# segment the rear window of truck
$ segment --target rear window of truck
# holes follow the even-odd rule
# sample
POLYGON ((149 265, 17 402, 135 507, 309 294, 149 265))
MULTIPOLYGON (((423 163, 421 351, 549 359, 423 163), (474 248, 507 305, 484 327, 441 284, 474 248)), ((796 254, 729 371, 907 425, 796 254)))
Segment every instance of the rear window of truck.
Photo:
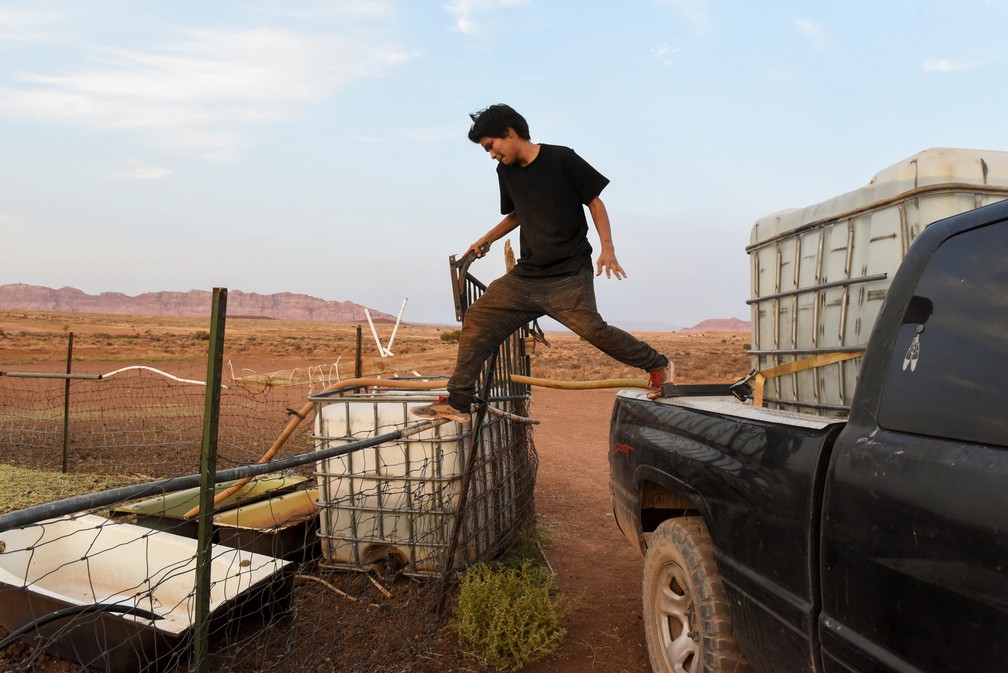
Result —
POLYGON ((907 308, 887 370, 879 411, 879 424, 886 429, 980 443, 1008 446, 1008 221, 960 233, 948 239, 936 251, 919 280, 914 297, 907 308))

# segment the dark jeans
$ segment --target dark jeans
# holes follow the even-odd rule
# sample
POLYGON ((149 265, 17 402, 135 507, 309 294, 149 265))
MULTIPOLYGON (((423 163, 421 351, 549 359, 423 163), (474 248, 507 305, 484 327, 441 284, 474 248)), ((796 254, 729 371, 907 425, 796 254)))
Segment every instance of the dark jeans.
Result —
POLYGON ((553 318, 600 350, 622 363, 648 371, 666 366, 669 360, 646 343, 618 328, 608 325, 597 311, 592 271, 586 270, 572 275, 543 278, 529 278, 510 272, 492 282, 482 295, 466 312, 454 371, 447 384, 449 404, 457 409, 468 410, 473 398, 475 384, 484 361, 518 328, 543 315, 553 318))

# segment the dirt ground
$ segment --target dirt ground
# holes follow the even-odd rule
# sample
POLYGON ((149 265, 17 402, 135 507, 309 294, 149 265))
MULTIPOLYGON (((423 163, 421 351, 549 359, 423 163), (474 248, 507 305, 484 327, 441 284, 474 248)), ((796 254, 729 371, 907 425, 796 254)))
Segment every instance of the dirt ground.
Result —
POLYGON ((621 535, 612 513, 608 488, 608 422, 615 393, 611 391, 567 391, 540 389, 533 392, 533 414, 542 421, 535 433, 540 462, 536 494, 537 516, 550 542, 545 555, 556 574, 560 589, 574 607, 568 619, 568 637, 558 654, 527 669, 534 673, 573 673, 586 671, 640 673, 649 672, 641 615, 640 585, 643 562, 621 535))
MULTIPOLYGON (((535 673, 572 673, 585 671, 643 673, 649 670, 643 638, 640 593, 642 561, 624 540, 613 518, 608 489, 608 426, 615 390, 566 391, 536 387, 532 397, 532 415, 542 421, 533 435, 540 462, 536 488, 537 518, 549 542, 544 550, 562 591, 573 608, 567 621, 568 635, 560 651, 525 670, 535 673)), ((68 334, 74 332, 74 371, 101 371, 139 362, 158 362, 158 367, 182 376, 204 372, 208 340, 206 321, 193 319, 0 312, 0 370, 62 371, 65 366, 68 334)), ((238 319, 228 321, 225 355, 234 369, 264 373, 335 362, 345 379, 354 373, 354 326, 238 319)), ((639 335, 675 361, 678 383, 729 383, 748 372, 747 333, 649 333, 639 335)), ((420 371, 425 375, 450 372, 455 345, 441 336, 452 328, 404 324, 397 333, 393 358, 377 358, 375 344, 365 325, 362 358, 363 372, 420 371)), ((644 375, 607 358, 571 334, 550 334, 551 348, 538 347, 532 358, 532 375, 560 379, 597 379, 644 375)), ((392 325, 379 326, 379 335, 387 342, 392 325)), ((466 670, 447 663, 442 670, 466 670)))

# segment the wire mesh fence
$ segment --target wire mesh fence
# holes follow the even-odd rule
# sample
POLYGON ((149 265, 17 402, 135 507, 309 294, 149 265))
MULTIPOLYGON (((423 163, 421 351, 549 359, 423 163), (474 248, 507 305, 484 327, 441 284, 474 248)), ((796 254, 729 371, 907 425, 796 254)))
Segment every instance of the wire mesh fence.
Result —
MULTIPOLYGON (((445 663, 465 661, 466 670, 483 670, 477 661, 466 661, 446 632, 437 608, 444 581, 461 565, 490 557, 531 523, 535 456, 527 432, 517 432, 509 444, 500 443, 505 419, 495 419, 476 442, 478 477, 469 481, 471 507, 455 510, 462 481, 453 473, 457 458, 441 447, 464 442, 466 435, 451 428, 437 436, 430 424, 416 435, 357 449, 353 444, 331 446, 303 456, 325 455, 317 480, 286 476, 259 477, 215 513, 211 577, 211 652, 208 671, 416 671, 453 670, 445 663), (419 498, 393 497, 389 474, 407 475, 412 491, 440 490, 437 509, 419 498), (333 459, 361 461, 353 479, 361 481, 348 496, 318 497, 327 489, 346 491, 347 476, 331 474, 333 459), (504 465, 515 466, 502 492, 488 474, 504 465), (446 555, 455 516, 463 517, 455 556, 446 555), (434 480, 418 474, 415 443, 429 457, 420 472, 443 475, 434 480), (335 525, 342 513, 356 518, 352 525, 335 525), (335 515, 320 524, 319 511, 335 515), (354 548, 343 554, 336 541, 354 548)), ((85 667, 106 671, 183 670, 188 666, 194 615, 195 530, 180 512, 199 494, 185 490, 38 522, 0 532, 0 619, 14 638, 0 648, 0 670, 78 670, 85 667)))
MULTIPOLYGON (((64 447, 64 423, 67 430, 66 450, 68 471, 110 474, 141 474, 159 478, 198 471, 205 392, 204 383, 144 366, 122 368, 99 378, 70 379, 69 396, 65 396, 65 380, 8 373, 0 378, 0 462, 35 469, 61 470, 64 447)), ((231 380, 221 391, 221 412, 218 444, 220 465, 237 465, 255 461, 268 449, 290 418, 290 409, 299 408, 316 383, 293 386, 268 385, 255 381, 231 380)), ((311 449, 310 428, 305 428, 288 441, 288 453, 311 449)))
MULTIPOLYGON (((442 592, 460 567, 496 555, 532 524, 536 457, 529 426, 489 413, 477 434, 457 423, 427 425, 417 433, 362 447, 355 444, 417 425, 408 410, 431 399, 434 392, 399 391, 391 380, 386 386, 342 389, 315 396, 313 415, 301 422, 275 472, 258 476, 217 505, 213 521, 210 671, 443 671, 447 662, 466 661, 467 670, 483 670, 459 652, 437 609, 442 592), (461 488, 469 488, 466 511, 460 509, 461 488), (463 486, 462 472, 468 462, 474 476, 463 486)), ((84 497, 74 512, 11 527, 0 523, 0 670, 76 671, 86 668, 109 671, 186 670, 191 664, 196 562, 196 523, 186 515, 198 501, 199 489, 168 486, 147 497, 132 496, 97 507, 84 497)), ((197 471, 204 387, 138 368, 107 379, 72 381, 69 445, 73 470, 138 473, 168 478, 197 471)), ((62 381, 2 377, 2 462, 58 469, 62 433, 62 381)), ((221 392, 220 468, 253 464, 292 420, 299 421, 295 392, 288 388, 232 384, 221 392)), ((527 396, 495 396, 494 409, 527 414, 527 396)), ((233 486, 232 479, 217 484, 218 492, 233 486)))
MULTIPOLYGON (((39 470, 122 475, 148 482, 0 514, 0 671, 212 671, 369 672, 487 670, 486 666, 460 652, 441 611, 458 569, 496 556, 534 523, 534 488, 537 460, 530 426, 515 420, 528 415, 529 388, 511 383, 510 373, 529 374, 524 328, 513 335, 485 367, 478 384, 485 405, 469 425, 415 420, 410 409, 433 399, 444 381, 432 381, 428 391, 404 390, 401 381, 335 384, 319 369, 305 380, 233 374, 220 391, 214 508, 207 562, 198 551, 199 470, 207 389, 201 381, 146 366, 129 366, 111 372, 63 377, 51 372, 0 373, 0 464, 39 470), (203 630, 199 618, 209 622, 209 657, 194 662, 203 630), (200 574, 209 577, 209 596, 196 594, 200 574)), ((462 292, 460 313, 485 287, 453 262, 453 289, 462 292)))

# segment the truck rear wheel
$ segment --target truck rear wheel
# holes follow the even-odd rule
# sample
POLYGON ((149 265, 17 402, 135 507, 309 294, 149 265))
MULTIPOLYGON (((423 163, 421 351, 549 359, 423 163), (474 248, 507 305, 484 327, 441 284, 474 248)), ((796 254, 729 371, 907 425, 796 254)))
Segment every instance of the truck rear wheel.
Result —
POLYGON ((647 646, 652 668, 655 673, 748 673, 753 670, 737 646, 732 629, 728 605, 723 586, 715 564, 713 544, 701 517, 688 517, 668 520, 659 525, 651 537, 645 557, 643 580, 643 613, 647 646))

